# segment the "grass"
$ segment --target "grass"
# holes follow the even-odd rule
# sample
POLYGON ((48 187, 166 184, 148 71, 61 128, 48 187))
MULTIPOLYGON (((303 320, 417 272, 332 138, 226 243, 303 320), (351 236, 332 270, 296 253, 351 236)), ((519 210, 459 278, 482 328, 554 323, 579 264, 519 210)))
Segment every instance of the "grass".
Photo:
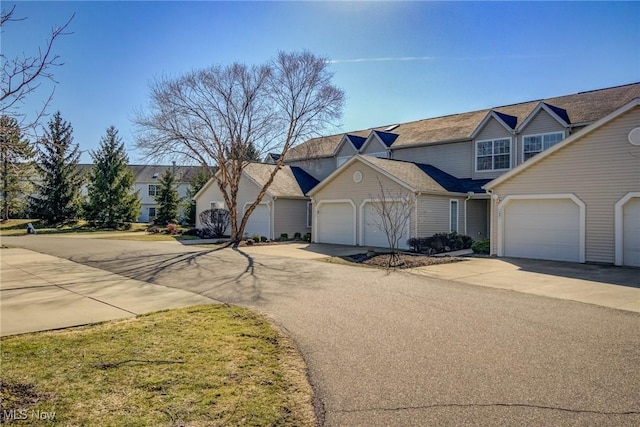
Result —
POLYGON ((169 426, 264 425, 293 426, 314 425, 315 420, 311 403, 311 390, 306 379, 304 363, 289 341, 281 335, 262 317, 243 308, 223 305, 209 305, 154 313, 130 319, 65 330, 1 338, 2 366, 0 396, 2 422, 11 423, 6 414, 11 410, 23 411, 30 418, 24 421, 12 421, 18 425, 33 425, 35 413, 55 413, 55 418, 46 425, 68 426, 87 425, 114 426, 169 426))
POLYGON ((117 231, 138 232, 146 230, 148 224, 138 223, 132 223, 130 230, 124 230, 102 229, 89 226, 86 221, 82 220, 76 222, 58 226, 51 226, 44 224, 41 220, 33 219, 11 219, 0 223, 0 236, 17 236, 26 234, 26 225, 31 222, 39 234, 53 234, 95 232, 110 232, 117 231))

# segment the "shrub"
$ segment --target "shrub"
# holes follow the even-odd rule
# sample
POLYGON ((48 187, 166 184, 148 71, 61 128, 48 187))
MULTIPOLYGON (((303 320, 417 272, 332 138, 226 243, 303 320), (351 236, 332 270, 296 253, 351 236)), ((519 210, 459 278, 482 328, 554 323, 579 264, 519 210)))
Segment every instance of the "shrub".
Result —
POLYGON ((407 240, 407 244, 411 249, 414 252, 430 254, 447 252, 470 248, 473 242, 471 237, 454 232, 450 233, 437 233, 430 237, 425 237, 411 238, 407 240))
POLYGON ((169 223, 166 228, 167 235, 168 234, 173 235, 177 234, 178 229, 177 225, 173 223, 169 223))
POLYGON ((475 242, 471 245, 471 249, 472 249, 474 253, 485 254, 489 254, 490 252, 490 240, 488 239, 482 239, 484 240, 479 240, 475 242))
POLYGON ((251 241, 252 240, 256 243, 260 242, 260 236, 256 234, 251 237, 251 241))
POLYGON ((306 242, 311 242, 311 233, 307 233, 303 236, 303 240, 306 242))
POLYGON ((204 230, 204 234, 211 237, 222 237, 229 225, 230 221, 229 212, 224 209, 208 209, 200 213, 199 218, 204 230))
POLYGON ((294 232, 294 239, 299 240, 301 239, 301 234, 300 232, 296 232, 295 234, 294 232))
POLYGON ((284 241, 288 240, 288 234, 286 233, 281 233, 280 238, 280 239, 284 241))
POLYGON ((182 233, 183 235, 192 236, 200 236, 200 230, 195 228, 190 228, 182 233))
POLYGON ((260 236, 260 242, 267 242, 268 240, 269 239, 265 236, 260 236))
POLYGON ((254 244, 254 240, 252 239, 248 239, 246 242, 247 246, 250 246, 254 244))

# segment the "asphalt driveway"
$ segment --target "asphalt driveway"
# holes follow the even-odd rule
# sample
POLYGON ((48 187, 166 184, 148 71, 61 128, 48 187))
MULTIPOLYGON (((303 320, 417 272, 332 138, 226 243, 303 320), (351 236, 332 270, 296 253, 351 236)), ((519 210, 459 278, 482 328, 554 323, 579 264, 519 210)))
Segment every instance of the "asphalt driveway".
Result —
POLYGON ((295 339, 308 365, 310 378, 317 392, 317 410, 322 424, 326 425, 640 425, 640 373, 637 368, 640 357, 640 317, 638 313, 506 290, 454 282, 436 277, 331 264, 246 251, 215 250, 172 244, 31 236, 27 238, 3 239, 3 243, 15 244, 138 281, 178 289, 228 303, 242 304, 264 312, 295 339))

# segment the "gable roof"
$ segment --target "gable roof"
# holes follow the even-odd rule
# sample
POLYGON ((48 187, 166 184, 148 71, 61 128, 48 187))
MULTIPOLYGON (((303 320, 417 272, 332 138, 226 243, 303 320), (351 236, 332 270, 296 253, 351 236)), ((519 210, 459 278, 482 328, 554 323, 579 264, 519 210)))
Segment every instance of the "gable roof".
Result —
POLYGON ((506 173, 492 180, 482 187, 486 189, 491 189, 519 174, 539 162, 554 154, 556 152, 571 144, 611 121, 619 116, 636 107, 640 106, 640 96, 639 96, 592 124, 578 131, 567 138, 538 154, 506 173))
MULTIPOLYGON (((474 132, 491 111, 504 118, 508 127, 512 122, 511 116, 517 119, 516 126, 527 118, 542 101, 550 111, 574 126, 584 126, 599 120, 633 99, 640 96, 640 82, 625 85, 509 105, 403 123, 393 129, 393 134, 397 135, 390 148, 397 148, 457 141, 466 141, 471 139, 474 132)), ((286 156, 288 161, 310 158, 331 157, 344 134, 337 134, 312 139, 290 149, 286 156)), ((384 132, 390 126, 386 125, 352 132, 348 134, 363 137, 369 136, 372 131, 384 132)))
MULTIPOLYGON (((267 190, 268 195, 275 198, 306 198, 306 193, 318 184, 318 180, 300 168, 284 165, 276 174, 271 184, 267 190)), ((257 186, 261 188, 265 185, 269 177, 276 165, 263 163, 252 162, 245 165, 243 169, 243 175, 253 182, 257 186)), ((211 185, 215 184, 215 178, 212 178, 194 195, 194 199, 198 199, 211 185)))
POLYGON ((356 155, 335 171, 312 190, 309 194, 312 195, 325 186, 353 163, 357 161, 369 166, 412 192, 437 193, 467 193, 471 191, 478 193, 485 193, 481 186, 490 180, 458 179, 431 165, 416 163, 405 161, 379 158, 371 156, 356 155))

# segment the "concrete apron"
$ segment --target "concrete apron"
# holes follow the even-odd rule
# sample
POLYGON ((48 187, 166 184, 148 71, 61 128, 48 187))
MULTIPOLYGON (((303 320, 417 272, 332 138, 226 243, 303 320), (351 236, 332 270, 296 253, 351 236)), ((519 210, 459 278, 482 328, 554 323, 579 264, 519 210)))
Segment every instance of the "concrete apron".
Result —
POLYGON ((63 259, 18 248, 0 249, 0 336, 63 328, 122 318, 132 317, 139 314, 171 308, 213 303, 217 301, 190 292, 142 282, 63 259))

